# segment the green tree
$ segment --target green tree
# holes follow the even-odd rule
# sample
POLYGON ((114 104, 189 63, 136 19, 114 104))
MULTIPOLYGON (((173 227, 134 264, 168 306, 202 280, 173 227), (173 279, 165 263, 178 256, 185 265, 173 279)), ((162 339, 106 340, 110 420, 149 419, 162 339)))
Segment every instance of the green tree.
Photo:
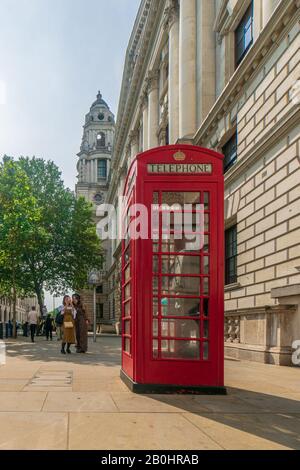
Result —
POLYGON ((55 294, 60 294, 69 289, 77 289, 85 286, 89 270, 93 268, 101 268, 102 262, 101 247, 94 222, 92 205, 88 203, 82 198, 76 199, 74 193, 65 188, 59 169, 53 162, 35 158, 20 158, 19 165, 25 172, 31 183, 32 191, 42 215, 40 224, 48 237, 36 244, 34 251, 25 253, 25 265, 27 269, 27 274, 32 280, 32 284, 38 298, 40 309, 43 305, 42 290, 46 289, 55 294))
POLYGON ((25 172, 21 169, 17 163, 10 159, 5 159, 0 167, 0 286, 1 292, 11 299, 13 308, 13 314, 14 336, 16 335, 16 305, 17 297, 32 293, 30 282, 25 273, 23 261, 24 252, 31 252, 35 245, 36 239, 41 234, 37 227, 41 219, 41 213, 37 205, 37 201, 32 194, 29 180, 25 172))
POLYGON ((97 236, 93 215, 92 205, 86 202, 83 198, 77 199, 71 191, 65 188, 58 168, 53 162, 35 158, 30 159, 22 157, 16 162, 10 157, 4 159, 0 173, 0 234, 1 238, 0 249, 0 288, 8 294, 13 291, 13 297, 15 301, 17 295, 36 294, 42 312, 44 301, 43 293, 44 289, 48 290, 53 294, 60 294, 67 290, 85 287, 88 273, 93 268, 101 268, 102 260, 100 240, 97 236))

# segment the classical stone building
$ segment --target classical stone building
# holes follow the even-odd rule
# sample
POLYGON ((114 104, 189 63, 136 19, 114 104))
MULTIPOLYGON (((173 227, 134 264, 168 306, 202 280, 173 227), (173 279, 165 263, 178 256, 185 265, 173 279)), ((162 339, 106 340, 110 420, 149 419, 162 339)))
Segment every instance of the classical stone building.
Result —
MULTIPOLYGON (((17 322, 22 323, 26 321, 28 312, 29 312, 32 306, 36 306, 37 312, 39 309, 38 302, 36 296, 31 298, 17 299, 16 310, 17 313, 16 318, 17 322)), ((0 323, 6 324, 9 320, 13 321, 13 307, 11 302, 8 298, 0 297, 0 323)))
MULTIPOLYGON (((95 224, 100 220, 96 215, 96 207, 105 201, 107 195, 113 145, 114 141, 115 125, 114 115, 110 110, 108 104, 104 101, 100 92, 85 118, 85 121, 81 147, 78 156, 77 168, 78 174, 78 182, 76 185, 76 196, 81 196, 93 204, 95 212, 95 224)), ((110 313, 107 300, 108 292, 108 288, 105 273, 106 266, 103 267, 103 281, 97 288, 97 323, 110 319, 110 313)), ((93 293, 90 289, 81 292, 86 306, 87 306, 88 314, 92 325, 93 313, 93 293)), ((107 247, 104 241, 102 245, 106 258, 107 247)))
MULTIPOLYGON (((183 142, 216 149, 224 154, 226 231, 224 235, 226 244, 225 296, 226 300, 225 349, 228 356, 278 364, 291 364, 292 341, 300 338, 300 161, 299 153, 300 139, 300 53, 300 0, 142 0, 128 46, 119 105, 108 201, 116 205, 123 188, 130 163, 137 153, 164 144, 183 142)), ((107 258, 111 296, 114 300, 114 315, 120 317, 120 240, 113 242, 107 258)))

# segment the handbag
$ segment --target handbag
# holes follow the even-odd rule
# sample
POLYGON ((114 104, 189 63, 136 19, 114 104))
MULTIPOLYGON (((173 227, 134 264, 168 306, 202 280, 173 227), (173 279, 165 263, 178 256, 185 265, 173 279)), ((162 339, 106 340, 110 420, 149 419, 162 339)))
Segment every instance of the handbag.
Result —
POLYGON ((64 327, 65 328, 70 329, 68 328, 73 328, 73 323, 70 321, 66 321, 66 323, 65 321, 63 325, 64 327))

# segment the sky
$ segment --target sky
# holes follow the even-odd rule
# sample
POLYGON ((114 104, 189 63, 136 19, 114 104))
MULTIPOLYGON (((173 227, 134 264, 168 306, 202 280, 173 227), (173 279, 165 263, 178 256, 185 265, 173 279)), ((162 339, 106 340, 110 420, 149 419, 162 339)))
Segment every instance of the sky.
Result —
MULTIPOLYGON (((39 157, 53 160, 61 169, 63 178, 67 187, 74 189, 76 181, 76 165, 82 137, 82 127, 87 113, 99 89, 113 112, 117 114, 117 109, 126 49, 140 2, 140 0, 0 0, 0 159, 5 154, 16 157, 21 155, 39 157)), ((49 309, 52 305, 52 300, 47 293, 46 302, 49 309)))
POLYGON ((21 155, 35 156, 53 160, 61 169, 66 186, 73 189, 76 182, 76 162, 81 142, 84 119, 99 90, 116 115, 126 49, 140 1, 141 0, 0 0, 0 158, 5 154, 17 157, 21 155))

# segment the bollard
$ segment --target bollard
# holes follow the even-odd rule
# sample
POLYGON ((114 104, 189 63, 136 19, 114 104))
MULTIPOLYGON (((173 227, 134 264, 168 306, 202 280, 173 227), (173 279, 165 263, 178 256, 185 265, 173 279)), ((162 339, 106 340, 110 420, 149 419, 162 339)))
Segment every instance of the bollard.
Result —
POLYGON ((6 346, 4 342, 5 341, 0 341, 0 366, 6 364, 6 346))

